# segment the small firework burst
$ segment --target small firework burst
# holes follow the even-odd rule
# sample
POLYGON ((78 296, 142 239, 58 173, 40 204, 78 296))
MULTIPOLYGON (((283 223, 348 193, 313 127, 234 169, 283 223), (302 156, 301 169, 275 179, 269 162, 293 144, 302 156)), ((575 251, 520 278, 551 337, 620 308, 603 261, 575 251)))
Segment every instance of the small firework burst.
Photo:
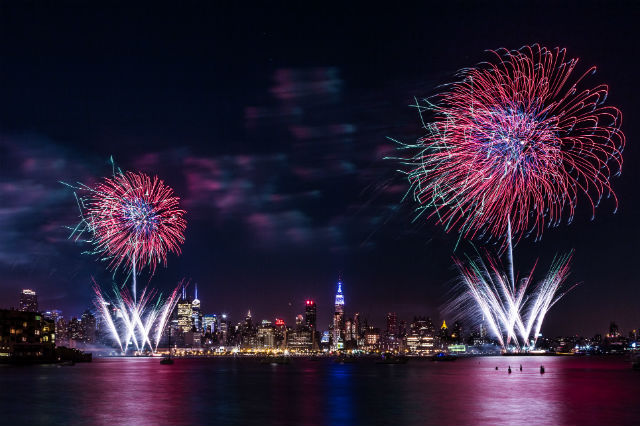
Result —
POLYGON ((108 260, 110 269, 115 270, 123 266, 126 270, 141 269, 147 265, 154 272, 158 264, 166 265, 167 255, 172 252, 180 255, 180 246, 183 242, 186 223, 184 217, 185 211, 180 209, 178 197, 174 196, 173 190, 157 177, 151 177, 143 173, 124 172, 115 174, 112 178, 105 178, 93 187, 81 186, 89 195, 81 198, 82 224, 74 229, 74 234, 80 235, 85 231, 89 232, 94 252, 108 260))

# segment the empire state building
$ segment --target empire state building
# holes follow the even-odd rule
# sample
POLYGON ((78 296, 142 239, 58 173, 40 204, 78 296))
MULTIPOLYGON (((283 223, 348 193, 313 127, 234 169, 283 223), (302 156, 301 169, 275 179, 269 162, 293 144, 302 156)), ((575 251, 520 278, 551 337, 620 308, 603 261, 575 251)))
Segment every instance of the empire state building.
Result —
POLYGON ((333 321, 333 338, 332 349, 334 350, 343 349, 344 339, 344 297, 342 291, 342 282, 339 278, 337 292, 335 296, 335 309, 333 321))

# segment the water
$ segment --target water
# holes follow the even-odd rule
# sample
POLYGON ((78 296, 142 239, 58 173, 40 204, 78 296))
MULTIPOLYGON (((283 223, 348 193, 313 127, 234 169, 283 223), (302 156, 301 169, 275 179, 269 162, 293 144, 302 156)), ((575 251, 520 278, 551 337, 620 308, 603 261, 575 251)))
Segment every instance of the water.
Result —
POLYGON ((631 425, 640 423, 640 372, 631 370, 629 362, 621 358, 574 357, 484 357, 437 363, 421 360, 410 360, 406 365, 383 365, 369 362, 340 365, 325 359, 315 360, 296 359, 289 365, 271 365, 245 359, 177 359, 173 366, 160 365, 158 359, 96 359, 93 363, 76 365, 72 367, 0 365, 0 425, 233 425, 499 425, 600 425, 604 424, 631 425), (544 376, 539 373, 541 363, 547 368, 544 376), (508 364, 514 369, 511 375, 507 373, 508 364))

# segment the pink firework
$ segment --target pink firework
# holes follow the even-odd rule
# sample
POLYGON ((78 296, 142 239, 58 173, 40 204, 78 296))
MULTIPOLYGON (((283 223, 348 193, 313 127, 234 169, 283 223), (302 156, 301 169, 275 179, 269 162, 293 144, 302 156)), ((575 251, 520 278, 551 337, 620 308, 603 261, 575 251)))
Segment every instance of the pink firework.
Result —
POLYGON ((610 183, 611 176, 620 173, 625 137, 620 129, 622 117, 618 108, 603 105, 608 93, 606 84, 583 88, 586 78, 596 72, 593 66, 581 74, 574 73, 579 59, 567 59, 565 49, 552 49, 533 45, 514 50, 501 49, 491 52, 494 59, 460 71, 461 80, 445 86, 443 92, 424 105, 417 105, 420 112, 431 111, 435 120, 425 125, 429 134, 406 148, 419 150, 413 157, 403 159, 409 166, 408 177, 415 200, 448 231, 455 228, 465 238, 501 239, 503 244, 512 236, 516 241, 530 234, 540 237, 545 226, 557 226, 565 216, 570 223, 580 197, 590 204, 593 213, 602 198, 611 196, 617 209, 617 200, 610 183))
POLYGON ((173 195, 173 190, 156 177, 152 178, 142 173, 125 172, 117 174, 112 178, 107 178, 90 189, 90 197, 84 201, 86 212, 85 220, 93 236, 94 252, 105 255, 109 260, 109 266, 114 270, 122 266, 129 270, 149 266, 152 274, 158 264, 166 265, 168 253, 173 252, 180 254, 180 246, 183 242, 186 223, 184 217, 185 211, 179 208, 179 198, 173 195))

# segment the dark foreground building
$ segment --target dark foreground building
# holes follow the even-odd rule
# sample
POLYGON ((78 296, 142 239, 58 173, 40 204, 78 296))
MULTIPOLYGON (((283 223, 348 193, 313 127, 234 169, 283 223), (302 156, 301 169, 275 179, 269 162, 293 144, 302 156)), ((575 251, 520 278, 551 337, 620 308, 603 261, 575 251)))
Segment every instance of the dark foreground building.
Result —
POLYGON ((55 356, 55 325, 53 321, 46 319, 39 313, 14 310, 0 310, 0 361, 3 359, 46 360, 55 356))

